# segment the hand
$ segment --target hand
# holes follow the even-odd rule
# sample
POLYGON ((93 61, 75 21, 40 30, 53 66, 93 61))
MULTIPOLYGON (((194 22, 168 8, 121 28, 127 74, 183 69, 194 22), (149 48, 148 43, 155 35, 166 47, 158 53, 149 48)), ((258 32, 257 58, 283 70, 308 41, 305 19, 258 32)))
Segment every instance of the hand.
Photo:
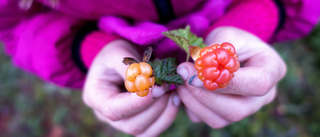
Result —
POLYGON ((141 58, 130 43, 123 40, 115 40, 104 47, 97 56, 91 66, 86 80, 83 95, 83 99, 86 104, 93 109, 96 115, 100 120, 108 123, 112 126, 123 132, 137 136, 157 136, 172 124, 177 114, 180 101, 177 93, 165 94, 164 88, 160 87, 154 87, 146 97, 139 97, 134 93, 130 93, 125 90, 123 85, 125 76, 125 72, 128 66, 124 65, 122 61, 124 57, 132 57, 139 60, 141 58))
POLYGON ((178 87, 178 93, 182 101, 186 107, 186 111, 192 122, 204 122, 213 128, 221 128, 229 124, 240 120, 256 112, 263 106, 271 102, 274 98, 276 94, 276 85, 279 80, 284 77, 286 70, 285 64, 274 49, 250 33, 231 27, 222 27, 214 30, 209 34, 205 42, 209 45, 215 43, 220 44, 223 42, 230 42, 235 46, 241 65, 240 69, 234 73, 234 76, 227 87, 211 91, 206 90, 203 86, 203 84, 197 76, 197 72, 195 69, 194 64, 190 63, 183 63, 178 66, 177 72, 184 78, 185 82, 183 86, 178 87))

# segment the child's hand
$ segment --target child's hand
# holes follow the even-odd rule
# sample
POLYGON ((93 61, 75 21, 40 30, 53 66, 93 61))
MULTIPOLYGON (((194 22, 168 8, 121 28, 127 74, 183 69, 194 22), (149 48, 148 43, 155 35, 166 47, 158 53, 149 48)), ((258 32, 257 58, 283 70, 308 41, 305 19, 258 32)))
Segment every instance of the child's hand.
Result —
POLYGON ((147 97, 140 97, 133 93, 127 92, 124 87, 125 72, 128 66, 123 64, 122 61, 124 57, 132 57, 137 59, 141 58, 130 43, 123 40, 116 40, 116 41, 109 43, 97 56, 91 66, 86 81, 83 95, 83 99, 86 104, 93 109, 95 113, 100 120, 108 123, 119 130, 133 135, 156 136, 169 127, 174 120, 178 111, 178 107, 180 103, 179 96, 175 93, 162 95, 166 91, 161 87, 154 87, 147 97))
POLYGON ((240 120, 256 112, 263 106, 271 102, 274 98, 276 94, 276 85, 279 80, 284 77, 286 70, 285 64, 276 52, 268 45, 251 34, 235 28, 225 27, 221 27, 211 32, 206 39, 206 43, 210 45, 214 43, 220 44, 223 42, 231 42, 235 47, 242 66, 238 71, 234 73, 234 76, 227 87, 211 91, 206 90, 197 75, 197 71, 192 63, 183 63, 178 66, 178 73, 185 79, 185 84, 178 87, 178 93, 183 103, 185 104, 187 113, 192 121, 197 122, 203 121, 213 128, 220 128, 232 123, 240 120))

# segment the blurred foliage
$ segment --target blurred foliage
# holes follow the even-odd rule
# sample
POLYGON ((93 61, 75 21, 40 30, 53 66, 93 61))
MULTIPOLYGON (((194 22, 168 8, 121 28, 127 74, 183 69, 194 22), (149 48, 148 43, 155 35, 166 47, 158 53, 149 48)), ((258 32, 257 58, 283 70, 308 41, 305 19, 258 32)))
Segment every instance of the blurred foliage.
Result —
MULTIPOLYGON (((273 136, 290 137, 302 136, 307 137, 311 137, 320 135, 320 84, 319 80, 320 74, 320 25, 309 36, 303 39, 289 42, 275 43, 274 47, 280 54, 287 64, 288 70, 286 76, 278 85, 278 94, 276 98, 272 103, 267 105, 255 114, 222 129, 213 129, 202 123, 192 123, 184 112, 182 108, 172 126, 160 136, 165 137, 226 137, 248 137, 252 136, 267 137, 273 136)), ((130 136, 115 130, 111 127, 99 122, 95 117, 90 109, 84 105, 81 99, 81 92, 57 87, 48 83, 42 81, 32 75, 22 71, 13 66, 10 60, 1 48, 0 56, 0 136, 49 136, 55 134, 63 134, 63 136, 81 136, 110 137, 121 136, 123 137, 130 136)))
POLYGON ((0 136, 25 137, 48 136, 53 136, 63 134, 63 136, 74 137, 85 137, 92 136, 96 137, 115 136, 123 136, 124 134, 119 132, 108 126, 102 123, 97 121, 90 109, 84 105, 81 99, 81 91, 66 89, 58 87, 46 82, 42 81, 33 75, 18 69, 12 65, 10 58, 4 55, 3 49, 1 46, 0 53, 0 130, 0 136))

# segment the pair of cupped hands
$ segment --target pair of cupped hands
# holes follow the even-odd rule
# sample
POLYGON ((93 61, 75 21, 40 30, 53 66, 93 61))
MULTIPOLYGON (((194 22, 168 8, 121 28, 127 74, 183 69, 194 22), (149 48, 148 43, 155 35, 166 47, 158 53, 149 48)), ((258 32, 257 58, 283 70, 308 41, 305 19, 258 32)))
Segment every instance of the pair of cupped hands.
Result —
POLYGON ((232 79, 227 87, 211 91, 206 90, 198 77, 193 77, 197 72, 193 63, 187 62, 181 63, 177 69, 177 73, 181 75, 185 83, 179 86, 174 92, 167 93, 167 87, 161 86, 155 86, 146 97, 140 97, 135 94, 124 92, 123 83, 125 76, 125 72, 128 66, 122 63, 123 57, 132 57, 137 59, 141 58, 130 43, 124 40, 116 40, 105 46, 97 56, 91 66, 86 80, 83 95, 83 99, 86 104, 91 107, 98 118, 102 121, 107 123, 120 131, 137 136, 157 136, 169 127, 176 118, 179 108, 183 104, 186 113, 192 122, 203 122, 213 128, 221 128, 240 120, 256 112, 264 105, 269 103, 275 98, 276 92, 276 86, 278 82, 286 74, 286 66, 278 54, 272 47, 255 36, 249 33, 239 29, 231 27, 221 27, 212 31, 206 38, 205 43, 209 45, 215 43, 220 44, 224 42, 230 42, 235 46, 241 66, 232 79))

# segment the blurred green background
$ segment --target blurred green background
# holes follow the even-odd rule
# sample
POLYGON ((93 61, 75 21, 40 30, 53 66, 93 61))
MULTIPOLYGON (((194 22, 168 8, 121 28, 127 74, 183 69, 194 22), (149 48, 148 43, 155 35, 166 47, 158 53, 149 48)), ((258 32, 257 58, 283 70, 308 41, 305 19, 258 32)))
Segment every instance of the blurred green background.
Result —
MULTIPOLYGON (((276 49, 287 63, 288 71, 285 77, 279 84, 277 97, 272 103, 264 107, 259 111, 253 115, 222 129, 216 130, 209 127, 202 123, 198 124, 192 123, 181 109, 176 120, 168 130, 160 135, 163 137, 206 137, 210 136, 225 137, 240 137, 257 136, 262 137, 266 136, 271 137, 294 137, 298 136, 309 137, 320 136, 320 41, 320 25, 308 37, 299 40, 274 44, 276 49)), ((80 91, 75 91, 60 88, 44 82, 33 76, 18 69, 13 66, 1 47, 0 56, 0 136, 11 136, 15 137, 26 136, 57 136, 61 135, 71 137, 85 137, 89 136, 106 137, 114 137, 118 136, 123 137, 129 136, 118 131, 96 120, 91 110, 82 103, 80 91)))

